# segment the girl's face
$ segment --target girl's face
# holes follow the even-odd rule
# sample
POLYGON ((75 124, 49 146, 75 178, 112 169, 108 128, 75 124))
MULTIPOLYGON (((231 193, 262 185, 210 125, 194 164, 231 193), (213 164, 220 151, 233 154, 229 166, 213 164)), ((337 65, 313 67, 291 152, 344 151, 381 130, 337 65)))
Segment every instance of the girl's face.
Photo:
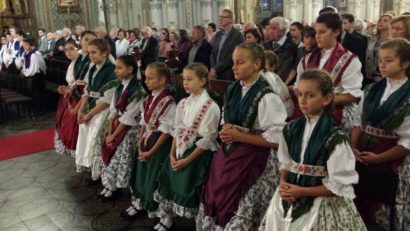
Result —
POLYGON ((115 73, 116 75, 119 80, 128 79, 132 77, 133 68, 130 66, 125 65, 125 63, 121 60, 116 60, 116 62, 115 67, 116 65, 115 73))
POLYGON ((25 42, 23 42, 22 45, 25 52, 30 51, 32 47, 27 43, 25 42))
POLYGON ((206 83, 206 79, 196 76, 194 71, 188 69, 184 69, 183 72, 183 84, 185 91, 189 94, 199 95, 202 91, 203 90, 206 83))
POLYGON ((167 36, 167 34, 165 30, 161 30, 160 33, 160 40, 162 41, 166 40, 167 36))
POLYGON ((337 42, 337 38, 340 32, 339 31, 335 31, 330 28, 329 28, 323 23, 316 23, 315 26, 316 35, 315 36, 316 42, 318 47, 322 49, 330 49, 334 47, 337 42))
POLYGON ((125 38, 125 33, 122 31, 118 33, 118 38, 121 40, 125 38))
POLYGON ((84 52, 88 52, 88 43, 93 40, 97 37, 91 34, 85 34, 81 39, 80 43, 81 47, 84 52))
POLYGON ((101 52, 96 46, 92 45, 88 45, 88 51, 90 59, 93 63, 98 64, 103 64, 108 56, 108 53, 106 52, 101 52))
POLYGON ((72 61, 76 59, 78 57, 78 53, 77 51, 78 49, 72 44, 66 44, 64 47, 64 51, 67 58, 72 61))
POLYGON ((322 91, 320 90, 319 85, 316 81, 312 80, 308 80, 302 79, 299 83, 298 87, 295 93, 298 98, 298 102, 301 110, 304 115, 309 116, 315 116, 320 115, 325 107, 330 104, 333 98, 332 95, 323 95, 322 91))
POLYGON ((380 49, 378 55, 379 70, 382 75, 391 79, 400 79, 405 76, 405 71, 409 66, 409 61, 405 62, 402 63, 395 50, 390 48, 386 49, 380 49))
POLYGON ((259 72, 261 65, 261 60, 257 59, 258 60, 254 60, 251 58, 251 54, 248 50, 241 48, 236 48, 233 53, 233 67, 232 67, 235 77, 235 79, 245 81, 251 78, 257 73, 259 72))
POLYGON ((251 33, 246 33, 245 37, 245 41, 248 42, 257 42, 257 38, 251 33))
POLYGON ((268 72, 274 72, 275 70, 275 65, 271 65, 267 62, 265 62, 265 70, 268 72))
POLYGON ((397 22, 392 24, 391 27, 391 32, 392 38, 406 38, 407 40, 406 36, 408 36, 408 27, 407 29, 403 21, 399 21, 397 22))
POLYGON ((303 42, 306 50, 310 51, 312 48, 316 46, 316 42, 315 38, 307 35, 306 34, 303 38, 303 42))
POLYGON ((168 36, 170 37, 170 41, 176 41, 176 38, 174 34, 172 33, 168 36))
POLYGON ((156 70, 152 68, 147 68, 145 71, 145 75, 146 77, 145 82, 148 88, 148 89, 153 91, 158 90, 164 87, 165 85, 165 78, 159 76, 156 70))
POLYGON ((301 32, 298 27, 293 25, 294 26, 290 26, 290 34, 292 38, 293 39, 297 40, 301 40, 302 39, 301 32))
POLYGON ((384 17, 380 18, 379 23, 378 21, 377 27, 379 31, 384 31, 389 29, 389 25, 391 20, 391 17, 387 16, 382 16, 384 17))

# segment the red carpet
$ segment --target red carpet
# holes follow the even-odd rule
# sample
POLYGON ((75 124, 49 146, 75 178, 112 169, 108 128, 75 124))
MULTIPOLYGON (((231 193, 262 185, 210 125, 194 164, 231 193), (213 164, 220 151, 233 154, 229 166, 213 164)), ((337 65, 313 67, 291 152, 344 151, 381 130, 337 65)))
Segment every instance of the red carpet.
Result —
POLYGON ((0 160, 4 160, 13 158, 25 155, 36 153, 52 149, 54 148, 54 139, 53 141, 54 133, 54 129, 45 129, 47 130, 42 130, 30 133, 13 136, 0 139, 0 160))

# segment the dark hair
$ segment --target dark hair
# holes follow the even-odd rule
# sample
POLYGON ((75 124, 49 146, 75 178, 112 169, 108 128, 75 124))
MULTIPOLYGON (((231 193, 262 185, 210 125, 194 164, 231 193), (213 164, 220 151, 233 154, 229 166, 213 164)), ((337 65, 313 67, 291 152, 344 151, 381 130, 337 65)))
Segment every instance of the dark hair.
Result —
POLYGON ((23 39, 27 38, 27 35, 23 32, 25 31, 19 30, 17 32, 16 30, 16 35, 19 35, 23 37, 23 39))
POLYGON ((166 32, 165 39, 166 42, 170 42, 170 37, 169 39, 170 35, 169 37, 170 34, 168 29, 166 28, 161 28, 160 32, 162 30, 164 30, 166 32))
POLYGON ((44 33, 47 31, 43 28, 39 28, 38 31, 42 31, 44 33))
POLYGON ((245 49, 249 51, 251 55, 251 57, 255 62, 258 58, 261 62, 261 66, 259 70, 263 69, 265 66, 265 57, 264 48, 260 45, 254 42, 245 42, 236 46, 235 50, 236 49, 240 48, 241 49, 245 49))
POLYGON ((319 15, 327 13, 337 13, 337 9, 335 7, 331 6, 327 6, 323 8, 319 11, 319 15))
POLYGON ((293 22, 289 25, 291 26, 294 26, 298 28, 298 30, 302 31, 303 34, 304 27, 302 23, 295 21, 297 22, 293 22))
POLYGON ((126 36, 126 31, 125 30, 120 28, 117 32, 117 35, 119 35, 119 33, 123 33, 124 35, 124 39, 126 36))
MULTIPOLYGON (((386 40, 388 41, 382 43, 380 49, 393 49, 396 53, 400 60, 400 63, 407 62, 405 61, 410 62, 410 43, 408 40, 401 38, 393 38, 395 39, 386 40)), ((407 75, 410 71, 410 64, 406 71, 407 75)))
POLYGON ((309 26, 306 26, 304 29, 303 35, 306 36, 310 37, 315 38, 316 32, 313 27, 309 26))
POLYGON ((249 33, 253 35, 257 40, 257 43, 261 44, 260 43, 262 42, 262 38, 260 32, 259 33, 258 29, 247 29, 249 30, 245 31, 244 36, 245 38, 248 33, 249 33))
POLYGON ((23 42, 28 44, 33 47, 34 46, 36 46, 36 40, 35 39, 30 37, 31 38, 25 38, 24 37, 23 42))
POLYGON ((136 61, 134 57, 130 55, 124 55, 117 57, 117 61, 120 61, 128 67, 132 67, 132 74, 134 75, 136 74, 138 70, 138 66, 136 61))
MULTIPOLYGON (((300 77, 300 80, 309 80, 313 81, 317 83, 321 92, 324 96, 331 94, 334 100, 334 94, 333 90, 334 90, 333 86, 333 82, 330 75, 325 71, 318 69, 311 69, 303 72, 302 73, 300 77)), ((330 104, 325 107, 325 110, 329 112, 332 110, 332 106, 333 100, 330 104)))
POLYGON ((134 35, 137 40, 140 33, 139 29, 132 29, 134 30, 128 30, 129 35, 134 34, 134 35), (138 30, 138 32, 136 31, 138 30))
POLYGON ((353 23, 355 20, 355 18, 353 14, 347 13, 346 14, 342 14, 341 16, 343 20, 344 19, 348 20, 349 23, 353 23))
POLYGON ((205 84, 204 88, 207 88, 208 84, 208 80, 209 72, 207 67, 202 63, 193 63, 188 65, 183 69, 186 70, 190 70, 194 72, 195 76, 199 77, 200 79, 204 79, 206 80, 206 84, 205 84))
POLYGON ((75 42, 77 41, 72 40, 68 40, 64 45, 64 46, 68 45, 72 45, 76 47, 78 50, 80 47, 80 45, 75 42))
POLYGON ((209 25, 212 29, 214 33, 216 30, 216 24, 211 22, 212 23, 208 23, 208 27, 209 25))
POLYGON ((88 43, 88 46, 94 46, 102 53, 107 53, 107 58, 110 53, 110 46, 107 40, 103 39, 100 39, 96 38, 88 43))
POLYGON ((158 62, 154 62, 148 65, 146 69, 150 68, 155 70, 160 77, 162 77, 166 78, 166 82, 168 83, 170 81, 171 73, 169 66, 165 63, 164 62, 160 62, 156 61, 158 62))
POLYGON ((264 41, 265 40, 264 31, 264 27, 260 24, 258 24, 256 25, 261 36, 261 40, 264 41))
POLYGON ((267 50, 264 52, 265 58, 265 63, 270 66, 275 66, 275 71, 277 68, 278 58, 276 54, 272 51, 271 50, 267 50))
POLYGON ((317 19, 316 18, 316 23, 322 23, 326 25, 326 27, 327 27, 334 31, 338 31, 339 33, 339 34, 336 41, 341 42, 342 28, 342 24, 341 19, 339 15, 335 13, 326 13, 319 15, 317 19))
POLYGON ((87 30, 85 31, 83 31, 80 36, 82 39, 85 35, 89 34, 94 36, 97 37, 97 34, 96 36, 95 32, 87 30))
POLYGON ((205 37, 206 35, 206 31, 204 27, 200 25, 195 26, 193 28, 197 30, 198 30, 199 33, 203 35, 200 37, 205 37))
POLYGON ((177 42, 181 43, 187 41, 189 41, 189 36, 186 30, 182 29, 179 30, 179 36, 180 34, 179 39, 179 41, 177 42))

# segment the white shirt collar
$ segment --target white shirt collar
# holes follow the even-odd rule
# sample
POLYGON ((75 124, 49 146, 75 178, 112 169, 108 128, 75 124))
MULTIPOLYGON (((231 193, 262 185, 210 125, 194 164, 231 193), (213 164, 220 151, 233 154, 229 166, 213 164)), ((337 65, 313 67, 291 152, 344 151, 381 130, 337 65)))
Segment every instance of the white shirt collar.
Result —
POLYGON ((275 43, 279 44, 280 46, 284 46, 283 45, 285 42, 287 38, 286 33, 285 35, 281 37, 278 41, 274 42, 275 43))
POLYGON ((124 87, 123 86, 123 91, 124 91, 130 82, 132 78, 128 78, 130 79, 125 79, 121 80, 121 82, 124 87))
POLYGON ((392 80, 394 79, 387 78, 387 84, 393 86, 391 87, 395 86, 393 87, 398 88, 400 87, 405 83, 407 82, 408 78, 401 79, 397 80, 392 80))

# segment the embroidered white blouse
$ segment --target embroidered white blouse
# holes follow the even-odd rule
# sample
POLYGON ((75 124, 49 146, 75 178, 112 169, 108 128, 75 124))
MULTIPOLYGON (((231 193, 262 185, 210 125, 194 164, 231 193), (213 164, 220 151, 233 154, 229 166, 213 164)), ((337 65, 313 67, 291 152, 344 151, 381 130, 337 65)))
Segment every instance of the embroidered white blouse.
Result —
MULTIPOLYGON (((258 105, 258 112, 257 117, 253 125, 253 129, 261 130, 263 131, 262 136, 266 141, 273 143, 278 143, 283 128, 286 124, 287 113, 284 104, 281 99, 277 94, 271 93, 266 93, 261 99, 258 105)), ((244 97, 249 90, 254 84, 258 80, 254 80, 256 81, 246 86, 241 82, 242 88, 242 97, 244 97)), ((224 120, 220 123, 224 124, 224 120)))
MULTIPOLYGON (((201 108, 208 100, 210 98, 208 92, 205 90, 203 90, 202 94, 198 96, 192 94, 188 97, 181 100, 177 105, 175 118, 174 129, 172 136, 176 139, 178 133, 181 128, 190 128, 193 124, 196 119, 201 108), (183 103, 185 105, 183 108, 183 103)), ((216 140, 218 136, 218 124, 220 120, 220 110, 218 105, 213 101, 212 102, 208 109, 204 115, 202 120, 198 128, 197 132, 197 136, 202 137, 194 144, 204 150, 216 151, 219 145, 216 140)), ((184 152, 192 146, 188 144, 181 148, 177 148, 176 153, 177 157, 181 157, 184 152)))
POLYGON ((33 76, 41 71, 45 74, 46 70, 46 65, 44 60, 40 52, 38 51, 34 52, 36 53, 31 54, 30 59, 30 65, 27 69, 24 64, 23 62, 22 66, 23 65, 22 73, 25 77, 29 77, 33 76))
MULTIPOLYGON (((404 147, 405 148, 410 150, 410 116, 406 116, 408 117, 405 117, 403 122, 398 128, 393 130, 393 133, 397 134, 400 138, 398 141, 398 145, 400 145, 404 147)), ((387 82, 380 104, 381 105, 396 91, 403 85, 408 81, 409 81, 408 78, 401 80, 391 80, 387 78, 387 82)), ((364 98, 362 95, 359 105, 359 112, 361 116, 363 112, 363 108, 364 98)), ((359 121, 356 121, 355 125, 362 127, 363 124, 361 120, 361 117, 358 117, 359 121)))
MULTIPOLYGON (((110 107, 110 112, 108 118, 110 120, 112 120, 119 116, 119 122, 125 125, 131 126, 135 126, 139 123, 136 119, 140 112, 140 105, 142 104, 143 100, 143 99, 139 100, 135 99, 128 104, 125 109, 124 113, 120 113, 115 106, 117 102, 115 102, 115 96, 114 98, 115 90, 114 92, 111 100, 110 107)), ((128 80, 122 80, 122 84, 124 85, 122 92, 124 92, 124 91, 128 85, 131 79, 126 79, 128 80)))
MULTIPOLYGON (((338 196, 354 199, 355 197, 354 191, 352 185, 358 183, 358 175, 355 169, 356 160, 354 156, 353 152, 348 143, 337 144, 326 163, 327 169, 327 176, 322 181, 323 185, 329 190, 338 196)), ((292 160, 289 154, 287 144, 282 134, 280 138, 278 153, 278 157, 280 164, 280 170, 284 169, 289 171, 292 164, 292 160)), ((302 143, 302 150, 300 158, 302 164, 303 163, 304 155, 308 142, 317 123, 319 118, 319 116, 309 119, 305 126, 302 143)))
MULTIPOLYGON (((344 94, 349 93, 355 97, 360 97, 362 93, 361 89, 363 77, 361 71, 361 64, 358 58, 354 57, 351 62, 347 67, 344 72, 339 85, 335 87, 335 94, 344 94)), ((334 49, 329 49, 331 50, 324 51, 320 60, 319 69, 322 69, 325 64, 330 57, 334 49)), ((303 73, 303 67, 302 63, 303 59, 302 58, 298 65, 297 70, 297 78, 295 82, 294 86, 295 90, 298 86, 301 74, 303 73)), ((305 57, 305 63, 307 63, 311 55, 311 53, 305 57)))
MULTIPOLYGON (((100 96, 96 102, 97 104, 100 102, 108 104, 112 104, 111 103, 115 90, 115 88, 110 88, 104 92, 103 96, 100 96)), ((86 85, 90 82, 90 78, 94 78, 97 74, 100 69, 103 65, 97 65, 93 75, 94 76, 89 76, 91 68, 95 65, 97 64, 95 64, 92 63, 90 66, 88 71, 85 76, 84 80, 86 84, 86 85)), ((90 92, 88 92, 87 85, 84 89, 84 94, 82 95, 89 96, 90 94, 90 92)))
MULTIPOLYGON (((163 133, 165 133, 172 134, 173 130, 174 121, 175 121, 176 106, 175 102, 171 102, 168 106, 158 120, 158 126, 157 130, 153 130, 153 132, 159 131, 163 133)), ((141 115, 141 119, 139 124, 142 126, 147 126, 147 125, 144 119, 145 110, 143 104, 143 102, 140 106, 141 115)), ((152 104, 160 94, 163 91, 154 91, 151 93, 153 97, 150 107, 152 104)))

